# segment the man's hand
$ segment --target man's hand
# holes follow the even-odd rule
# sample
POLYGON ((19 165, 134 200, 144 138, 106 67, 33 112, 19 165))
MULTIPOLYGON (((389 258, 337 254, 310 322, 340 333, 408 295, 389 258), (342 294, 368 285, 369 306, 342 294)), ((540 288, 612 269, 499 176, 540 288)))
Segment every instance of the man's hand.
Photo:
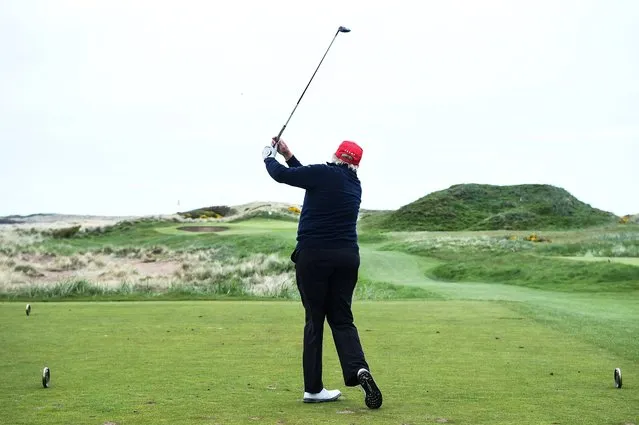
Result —
POLYGON ((284 141, 280 139, 279 142, 274 138, 276 137, 272 138, 272 146, 277 147, 277 151, 284 157, 284 159, 288 161, 293 155, 287 145, 284 141))
POLYGON ((264 160, 268 158, 276 158, 277 152, 277 150, 272 146, 265 146, 263 149, 263 154, 262 152, 263 160, 264 160))

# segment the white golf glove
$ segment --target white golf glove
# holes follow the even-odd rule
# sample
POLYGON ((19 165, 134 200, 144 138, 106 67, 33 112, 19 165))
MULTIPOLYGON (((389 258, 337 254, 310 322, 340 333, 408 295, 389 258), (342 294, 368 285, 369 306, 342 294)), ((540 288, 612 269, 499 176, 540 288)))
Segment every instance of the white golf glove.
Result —
POLYGON ((277 153, 277 149, 275 147, 271 146, 265 146, 263 149, 263 154, 262 152, 263 160, 265 160, 267 158, 276 158, 277 153))

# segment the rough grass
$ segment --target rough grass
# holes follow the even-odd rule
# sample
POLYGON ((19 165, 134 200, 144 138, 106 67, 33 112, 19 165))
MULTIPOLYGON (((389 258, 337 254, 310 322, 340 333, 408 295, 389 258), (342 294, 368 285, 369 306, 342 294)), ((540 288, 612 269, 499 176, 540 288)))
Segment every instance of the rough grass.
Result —
MULTIPOLYGON (((291 273, 265 275, 249 275, 242 279, 237 277, 205 280, 164 282, 160 284, 149 280, 131 282, 127 280, 119 284, 106 284, 74 279, 47 284, 33 284, 5 290, 0 293, 0 299, 25 302, 62 300, 67 301, 103 300, 120 301, 155 300, 186 300, 190 299, 207 300, 232 299, 238 300, 277 299, 299 300, 299 295, 291 273)), ((384 300, 441 298, 440 296, 422 288, 394 284, 388 282, 359 279, 353 298, 357 300, 384 300)))
POLYGON ((430 276, 435 279, 448 281, 493 282, 524 286, 532 288, 549 289, 557 291, 582 292, 628 292, 639 291, 639 267, 616 263, 579 263, 563 259, 545 258, 537 256, 525 255, 494 254, 467 257, 461 262, 449 261, 430 270, 430 276))
MULTIPOLYGON (((185 298, 252 297, 297 298, 293 265, 288 257, 294 246, 295 224, 276 220, 255 219, 228 224, 229 231, 197 234, 178 231, 176 223, 156 221, 124 222, 114 226, 76 233, 71 238, 59 239, 23 232, 21 241, 5 246, 0 254, 0 276, 3 280, 0 297, 20 300, 34 295, 40 299, 99 297, 130 299, 151 298, 155 296, 185 298)), ((365 275, 367 261, 385 262, 384 256, 373 260, 369 246, 381 251, 397 250, 438 260, 438 266, 428 270, 427 278, 454 282, 473 281, 502 283, 561 291, 621 291, 637 289, 639 268, 624 264, 603 262, 588 264, 564 260, 556 257, 598 256, 603 255, 623 258, 637 255, 639 247, 639 226, 615 225, 582 231, 545 231, 537 236, 551 242, 537 243, 526 240, 531 232, 520 231, 448 232, 384 232, 363 229, 359 234, 363 252, 363 275, 356 296, 365 299, 432 298, 433 294, 423 290, 407 289, 404 285, 415 286, 405 279, 397 286, 393 277, 382 272, 372 276, 365 275)), ((387 265, 395 273, 405 273, 387 265)))
POLYGON ((267 211, 256 211, 247 213, 236 218, 232 218, 227 221, 233 223, 239 223, 251 220, 259 219, 266 220, 278 220, 290 222, 295 223, 299 222, 299 215, 292 213, 277 212, 267 211))
POLYGON ((561 254, 572 255, 619 256, 630 256, 639 245, 639 225, 610 225, 583 229, 556 231, 546 231, 540 232, 532 230, 516 231, 496 231, 430 232, 426 231, 418 232, 376 232, 368 230, 364 233, 374 235, 381 242, 387 242, 395 244, 399 248, 409 248, 415 251, 427 252, 432 251, 470 252, 483 251, 530 251, 543 254, 556 255, 561 254), (536 243, 527 240, 532 234, 545 241, 536 243))
POLYGON ((0 227, 0 252, 6 252, 13 251, 12 248, 32 245, 41 242, 44 238, 40 232, 36 231, 31 231, 12 227, 6 228, 0 227))
POLYGON ((581 338, 579 327, 572 334, 542 325, 534 316, 503 303, 450 301, 406 302, 360 302, 355 305, 355 318, 368 360, 386 399, 380 410, 366 409, 360 389, 344 387, 329 328, 325 333, 324 378, 327 388, 340 388, 344 394, 339 401, 321 405, 302 404, 301 351, 303 312, 298 302, 46 303, 33 304, 32 316, 25 317, 23 304, 0 303, 0 376, 0 418, 14 425, 83 423, 188 424, 198 423, 225 424, 424 424, 435 423, 471 424, 637 424, 639 399, 634 383, 638 357, 623 357, 581 338), (624 390, 613 388, 613 367, 621 367, 627 379, 624 390), (45 365, 52 371, 51 388, 43 389, 40 382, 40 372, 45 365))
MULTIPOLYGON (((128 300, 151 299, 215 299, 225 298, 248 299, 257 297, 295 299, 299 297, 294 278, 294 266, 289 257, 294 245, 294 227, 289 225, 282 227, 279 221, 255 220, 241 223, 222 236, 215 234, 196 234, 177 231, 165 222, 122 223, 118 225, 75 234, 70 238, 62 240, 51 237, 35 245, 17 247, 8 255, 0 254, 0 273, 4 278, 0 287, 0 298, 15 300, 50 300, 57 299, 76 300, 93 299, 128 300), (267 230, 282 231, 281 236, 267 230)), ((362 279, 356 290, 355 297, 361 299, 427 298, 433 295, 422 289, 403 287, 372 279, 362 279)))
MULTIPOLYGON (((0 257, 0 273, 7 272, 0 289, 0 298, 16 300, 91 299, 129 300, 150 299, 216 299, 224 298, 251 299, 256 297, 298 299, 299 295, 294 282, 294 268, 289 256, 294 246, 296 225, 286 221, 256 218, 227 224, 230 230, 224 232, 195 234, 176 230, 179 225, 171 222, 147 220, 119 224, 76 233, 62 241, 40 232, 40 243, 13 247, 10 256, 0 257), (19 262, 31 275, 12 271, 19 262), (3 257, 6 263, 3 269, 3 257)), ((421 288, 394 284, 382 278, 361 277, 353 297, 360 300, 431 298, 436 295, 421 288)), ((385 236, 363 233, 363 243, 385 240, 385 236)))
MULTIPOLYGON (((227 224, 230 230, 218 233, 194 234, 177 230, 178 224, 164 221, 125 222, 105 228, 77 233, 65 240, 39 234, 4 247, 0 253, 0 296, 11 299, 39 296, 39 299, 96 297, 103 295, 110 298, 141 299, 155 296, 213 298, 223 297, 252 298, 254 296, 295 299, 294 269, 289 257, 294 245, 296 224, 280 220, 256 219, 227 224), (79 282, 81 291, 66 290, 79 282)), ((545 231, 537 236, 550 242, 539 243, 526 240, 531 233, 526 231, 384 232, 378 230, 359 230, 363 254, 363 274, 356 295, 363 299, 432 298, 433 294, 422 289, 406 288, 414 282, 399 279, 401 283, 383 271, 374 275, 365 275, 368 260, 385 263, 386 254, 374 259, 373 246, 378 252, 396 250, 438 260, 438 265, 411 279, 418 283, 422 277, 452 282, 464 281, 495 282, 560 291, 636 291, 639 268, 617 262, 585 264, 556 257, 613 256, 620 259, 637 255, 639 249, 639 225, 614 225, 585 231, 545 231)), ((403 274, 405 271, 386 266, 395 273, 403 274)), ((35 235, 23 231, 25 239, 35 235)))
POLYGON ((623 226, 624 228, 617 231, 611 231, 606 233, 593 235, 578 241, 564 243, 544 245, 537 248, 540 253, 551 255, 578 256, 611 257, 639 257, 639 227, 635 226, 623 226))
POLYGON ((636 257, 639 247, 639 226, 616 225, 587 230, 559 231, 548 231, 536 234, 546 242, 533 242, 525 239, 533 232, 486 231, 448 232, 403 232, 371 233, 379 240, 374 245, 378 251, 399 251, 438 261, 438 266, 428 270, 427 278, 455 282, 495 282, 558 291, 598 292, 603 291, 635 291, 639 289, 639 269, 631 259, 636 257), (580 258, 599 258, 605 261, 592 262, 573 261, 580 258))
POLYGON ((164 292, 185 294, 204 295, 290 297, 289 293, 295 289, 292 263, 281 256, 274 254, 253 254, 242 258, 225 256, 220 259, 216 250, 202 250, 194 252, 175 252, 156 248, 146 250, 117 250, 109 253, 86 253, 81 255, 45 257, 24 255, 19 258, 30 263, 14 266, 14 272, 22 272, 19 276, 5 276, 6 280, 0 286, 0 297, 13 298, 19 297, 62 298, 104 295, 160 295, 164 292))
POLYGON ((292 264, 287 256, 293 248, 294 241, 265 232, 260 235, 238 234, 221 237, 214 234, 190 234, 186 232, 163 233, 157 230, 171 226, 170 222, 145 220, 137 222, 123 222, 113 226, 75 233, 69 237, 61 239, 45 232, 37 232, 38 242, 8 244, 0 253, 0 296, 9 298, 35 296, 42 298, 69 297, 95 295, 140 297, 165 292, 172 294, 202 296, 244 296, 261 295, 271 297, 288 297, 293 287, 292 264))

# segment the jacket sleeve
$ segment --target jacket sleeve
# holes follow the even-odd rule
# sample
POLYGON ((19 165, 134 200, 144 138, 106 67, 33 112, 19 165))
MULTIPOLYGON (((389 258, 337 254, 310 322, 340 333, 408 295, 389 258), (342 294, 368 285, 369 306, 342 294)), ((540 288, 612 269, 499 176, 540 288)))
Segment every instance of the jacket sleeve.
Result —
POLYGON ((292 168, 295 167, 301 167, 302 165, 298 159, 293 155, 290 159, 286 161, 287 165, 292 168))
POLYGON ((264 161, 269 174, 275 181, 304 189, 310 189, 318 186, 323 181, 324 167, 321 165, 293 166, 290 168, 285 167, 274 158, 266 158, 264 161))

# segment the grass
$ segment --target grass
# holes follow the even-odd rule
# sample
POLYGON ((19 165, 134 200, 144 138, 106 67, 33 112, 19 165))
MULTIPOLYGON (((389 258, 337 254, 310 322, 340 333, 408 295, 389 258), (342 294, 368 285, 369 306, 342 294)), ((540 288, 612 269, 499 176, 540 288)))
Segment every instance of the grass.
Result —
MULTIPOLYGON (((299 299, 294 283, 294 268, 288 257, 294 246, 296 224, 276 219, 254 219, 233 223, 223 223, 228 230, 218 233, 191 233, 178 230, 186 224, 159 222, 125 223, 63 240, 49 238, 38 244, 16 249, 12 258, 20 257, 20 252, 30 255, 37 253, 46 259, 38 258, 37 270, 32 264, 20 265, 21 269, 36 273, 61 270, 72 270, 81 274, 62 280, 40 284, 17 285, 0 291, 0 299, 28 301, 75 300, 142 300, 159 299, 163 300, 188 299, 252 299, 258 297, 299 299), (153 277, 140 275, 130 263, 172 261, 181 263, 181 267, 168 275, 153 277), (93 281, 85 275, 97 269, 103 270, 98 281, 93 281)), ((356 289, 355 298, 369 300, 431 298, 435 295, 423 289, 389 282, 381 275, 373 279, 364 277, 356 289)), ((198 223, 197 225, 216 226, 218 223, 198 223)), ((30 258, 22 255, 24 262, 30 258)), ((368 240, 381 240, 374 237, 368 240)))
POLYGON ((279 298, 294 298, 293 269, 288 256, 294 247, 295 224, 273 220, 256 220, 234 224, 225 224, 229 231, 217 233, 194 233, 177 230, 185 223, 157 222, 124 223, 95 231, 77 233, 71 238, 60 239, 45 236, 39 243, 16 244, 0 252, 0 278, 4 269, 5 280, 19 282, 8 285, 0 280, 0 299, 70 299, 105 296, 111 299, 148 299, 157 295, 163 298, 183 298, 190 295, 198 299, 214 299, 232 297, 244 299, 257 295, 279 298), (28 278, 37 274, 45 277, 32 284, 28 278), (59 272, 74 271, 71 275, 59 272))
MULTIPOLYGON (((74 271, 76 276, 40 285, 13 285, 13 289, 0 291, 0 299, 70 299, 106 296, 110 299, 148 299, 157 296, 170 299, 192 296, 197 299, 250 298, 260 292, 267 297, 296 299, 293 264, 288 260, 295 243, 296 223, 278 219, 255 218, 250 220, 222 224, 228 229, 222 232, 194 233, 180 230, 186 223, 147 221, 135 223, 126 222, 96 231, 80 232, 69 238, 59 239, 52 237, 31 238, 32 243, 25 245, 7 245, 0 254, 0 268, 5 267, 9 279, 39 278, 52 270, 74 271), (180 266, 157 277, 138 273, 140 262, 173 262, 180 266), (91 279, 101 270, 98 281, 91 279), (36 257, 47 265, 34 263, 36 257), (273 259, 263 261, 268 254, 273 259)), ((360 242, 363 255, 361 299, 431 298, 435 295, 424 290, 406 289, 426 279, 454 282, 494 282, 560 291, 593 292, 639 290, 639 270, 632 261, 639 252, 639 225, 608 225, 579 231, 546 231, 541 235, 552 243, 536 243, 525 240, 530 231, 441 232, 388 232, 360 229, 360 242), (429 264, 418 268, 397 260, 401 252, 423 256, 429 264), (614 262, 576 262, 580 255, 584 258, 616 258, 614 262)), ((216 226, 220 223, 210 222, 197 225, 216 226)))
MULTIPOLYGON (((474 232, 391 232, 384 234, 384 239, 373 245, 378 252, 390 252, 389 257, 401 252, 422 257, 433 266, 421 271, 432 279, 453 282, 494 282, 557 291, 594 292, 608 292, 639 291, 639 264, 636 260, 639 247, 639 226, 615 225, 576 231, 548 231, 541 234, 552 241, 548 243, 529 242, 525 239, 531 232, 492 231, 474 232)), ((405 274, 400 269, 385 265, 388 269, 400 274, 405 274)), ((410 279, 417 281, 416 274, 411 272, 410 279)))
POLYGON ((479 255, 465 258, 463 262, 448 262, 433 268, 429 271, 434 279, 459 282, 468 281, 506 283, 534 288, 551 288, 557 291, 584 292, 620 292, 635 291, 639 294, 639 267, 624 264, 614 263, 593 262, 580 264, 573 261, 529 255, 498 254, 491 255, 479 255))
POLYGON ((452 186, 447 189, 431 193, 392 212, 370 214, 361 221, 365 227, 399 231, 421 231, 425 230, 438 231, 485 230, 507 229, 516 230, 539 229, 575 229, 612 223, 619 220, 614 214, 602 211, 580 201, 565 190, 554 186, 529 184, 525 185, 502 186, 479 184, 461 184, 452 186))
POLYGON ((355 315, 368 360, 385 397, 384 407, 374 412, 364 407, 360 390, 344 387, 329 332, 325 341, 325 382, 328 388, 342 388, 343 396, 338 402, 322 405, 301 404, 300 358, 303 312, 298 302, 58 303, 34 304, 31 317, 25 317, 22 304, 0 303, 0 318, 7 332, 0 332, 0 417, 12 424, 114 423, 123 424, 247 424, 251 423, 296 424, 415 424, 420 423, 499 424, 580 423, 588 425, 638 423, 637 356, 621 356, 582 339, 579 332, 572 335, 546 326, 511 303, 476 301, 418 301, 362 302, 355 305, 355 315), (613 388, 612 369, 621 366, 627 383, 622 391, 613 388), (52 369, 52 388, 42 389, 39 372, 46 365, 52 369))
POLYGON ((253 221, 257 219, 273 221, 280 221, 292 223, 299 223, 299 217, 292 213, 273 212, 259 211, 247 213, 237 218, 233 218, 228 221, 231 223, 237 223, 249 221, 253 221))
MULTIPOLYGON (((130 247, 141 248, 159 246, 174 250, 220 249, 229 255, 240 256, 252 253, 290 252, 294 246, 294 240, 282 237, 277 232, 273 232, 273 227, 278 228, 288 235, 295 229, 294 224, 273 220, 274 224, 264 220, 254 222, 242 223, 224 223, 223 226, 228 227, 229 231, 225 232, 195 233, 179 231, 177 228, 190 225, 185 223, 171 224, 164 222, 149 222, 130 225, 115 226, 102 233, 92 232, 70 239, 62 240, 48 239, 36 246, 38 250, 68 255, 80 251, 100 250, 106 247, 130 247)), ((197 222, 198 226, 207 224, 197 222)), ((208 223, 212 226, 221 224, 208 223)))
POLYGON ((531 231, 385 232, 364 227, 360 232, 362 265, 355 295, 355 317, 369 362, 385 394, 385 404, 378 412, 365 409, 359 389, 344 388, 329 330, 325 335, 325 375, 328 388, 341 388, 344 395, 338 403, 308 406, 301 403, 301 345, 303 313, 294 284, 293 267, 288 258, 295 243, 296 222, 260 218, 220 224, 229 228, 225 232, 196 234, 177 230, 186 223, 148 222, 121 225, 60 239, 28 232, 19 240, 4 236, 0 260, 13 274, 32 275, 47 271, 32 258, 48 258, 47 267, 75 271, 99 263, 112 270, 118 262, 175 261, 181 265, 168 281, 133 279, 127 274, 107 285, 87 279, 71 279, 2 293, 0 306, 0 415, 5 423, 187 424, 269 423, 278 424, 395 424, 447 423, 460 424, 639 424, 639 393, 634 382, 639 381, 639 283, 636 251, 639 225, 609 225, 574 231, 544 231, 552 243, 535 243, 523 240, 531 231), (52 388, 43 389, 38 380, 45 364, 52 369, 52 388), (624 371, 624 389, 614 389, 612 373, 616 366, 624 371), (286 279, 289 284, 273 292, 252 290, 286 279), (26 301, 34 306, 30 318, 23 313, 26 301))
POLYGON ((557 257, 565 260, 586 261, 591 262, 595 261, 596 262, 608 262, 626 264, 630 265, 639 266, 639 257, 633 257, 629 258, 621 257, 622 258, 616 257, 611 257, 607 258, 605 257, 583 256, 575 256, 573 257, 557 257))
POLYGON ((267 295, 250 293, 242 283, 236 280, 224 280, 201 283, 182 283, 171 285, 159 291, 155 285, 141 283, 133 284, 125 282, 113 287, 98 284, 84 280, 69 280, 46 285, 36 285, 25 287, 21 289, 4 292, 0 298, 9 301, 41 302, 54 301, 124 301, 157 300, 169 301, 190 299, 202 300, 241 299, 292 298, 285 288, 267 295))
MULTIPOLYGON (((131 225, 127 223, 61 240, 50 238, 39 244, 16 249, 5 263, 14 267, 16 259, 33 262, 38 268, 29 264, 18 266, 33 273, 74 270, 76 277, 40 284, 13 285, 0 291, 0 299, 25 301, 78 300, 110 300, 253 299, 257 297, 277 299, 298 299, 299 295, 294 283, 294 268, 288 257, 294 246, 296 225, 282 220, 256 219, 234 223, 224 223, 228 230, 218 233, 190 233, 179 230, 184 224, 161 222, 144 222, 131 225), (142 263, 162 264, 168 262, 181 264, 177 269, 158 276, 140 275, 133 266, 142 263), (100 272, 97 282, 86 275, 96 276, 100 272)), ((383 280, 362 278, 355 294, 356 299, 393 299, 428 298, 434 295, 423 289, 393 284, 383 280)), ((199 223, 198 225, 213 226, 217 223, 199 223)))
MULTIPOLYGON (((299 295, 290 277, 277 277, 282 280, 288 280, 285 285, 275 285, 269 290, 252 290, 243 282, 236 278, 199 282, 179 282, 159 290, 155 285, 142 283, 132 284, 127 282, 111 287, 83 280, 72 280, 57 282, 53 284, 28 286, 17 290, 6 291, 0 294, 0 300, 31 302, 72 301, 133 301, 156 300, 166 301, 197 300, 299 300, 299 295)), ((354 300, 380 300, 440 298, 440 296, 423 288, 380 281, 373 281, 365 278, 360 280, 354 294, 354 300)))

